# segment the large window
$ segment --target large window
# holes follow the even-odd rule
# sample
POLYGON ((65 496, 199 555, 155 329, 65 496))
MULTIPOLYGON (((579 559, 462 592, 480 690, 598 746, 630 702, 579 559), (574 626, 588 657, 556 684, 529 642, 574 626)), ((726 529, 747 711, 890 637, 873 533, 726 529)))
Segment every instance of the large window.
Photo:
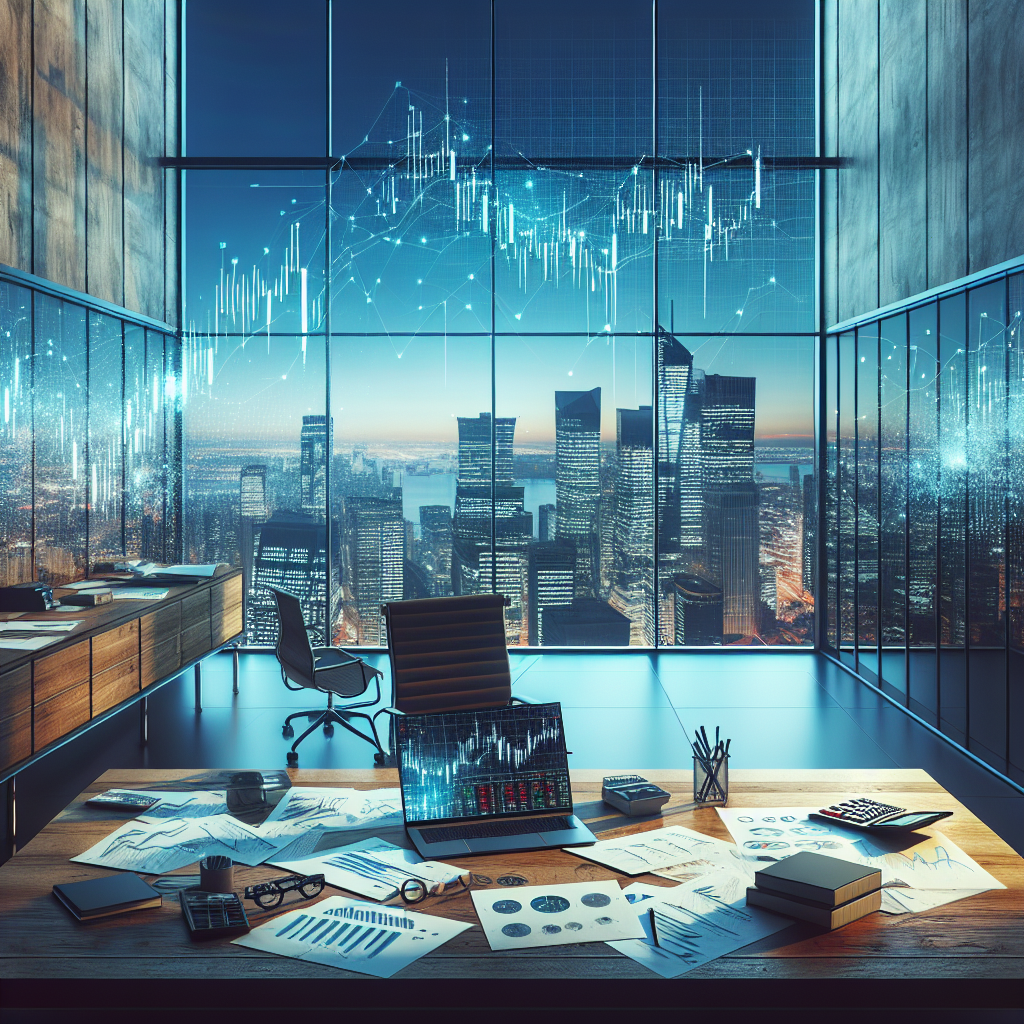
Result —
POLYGON ((910 305, 907 310, 865 321, 826 339, 825 360, 828 470, 824 523, 828 578, 826 645, 891 697, 1011 778, 1021 779, 1024 663, 1024 490, 1020 439, 1024 434, 1024 368, 1020 340, 1024 274, 1017 270, 910 305))
POLYGON ((710 11, 644 0, 550 3, 486 0, 440 8, 401 0, 387 10, 310 0, 287 5, 208 0, 187 6, 187 153, 215 169, 185 171, 185 537, 187 557, 240 564, 246 571, 248 640, 263 645, 276 635, 266 585, 297 591, 308 618, 348 645, 384 643, 380 604, 396 599, 496 591, 506 596, 509 645, 799 645, 813 642, 816 501, 813 412, 815 173, 800 161, 814 155, 814 11, 810 0, 764 6, 729 0, 710 11))

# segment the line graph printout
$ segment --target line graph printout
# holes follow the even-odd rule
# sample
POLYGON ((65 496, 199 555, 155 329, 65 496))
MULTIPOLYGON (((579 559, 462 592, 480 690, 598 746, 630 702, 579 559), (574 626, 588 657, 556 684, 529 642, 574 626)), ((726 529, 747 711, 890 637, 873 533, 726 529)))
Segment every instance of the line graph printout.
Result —
POLYGON ((147 822, 137 819, 126 823, 72 861, 147 874, 162 874, 194 863, 207 856, 219 855, 230 857, 233 861, 251 866, 259 865, 276 851, 275 845, 259 835, 255 829, 225 814, 193 819, 176 818, 147 822))
POLYGON ((644 938, 609 942, 610 946, 663 977, 678 977, 710 961, 790 926, 791 920, 754 907, 746 907, 746 887, 749 880, 743 875, 725 869, 670 887, 660 887, 634 883, 623 890, 644 931, 644 938), (652 910, 658 932, 660 945, 655 942, 651 919, 652 910))
POLYGON ((680 826, 671 826, 613 839, 600 841, 588 847, 569 848, 565 851, 580 857, 598 862, 627 875, 637 875, 673 867, 674 876, 701 874, 724 867, 738 868, 743 865, 742 852, 734 845, 680 826))
POLYGON ((283 826, 296 826, 296 832, 311 828, 332 828, 357 827, 371 822, 383 824, 384 819, 401 816, 401 797, 398 788, 361 791, 349 788, 315 787, 294 787, 289 789, 267 818, 263 825, 279 823, 283 826))
POLYGON ((474 817, 494 817, 540 810, 569 812, 572 806, 560 704, 553 703, 464 712, 404 716, 397 719, 399 764, 407 822, 417 822, 474 817))
POLYGON ((864 864, 881 869, 883 886, 906 886, 920 890, 941 890, 968 889, 981 890, 1007 888, 942 833, 936 833, 913 846, 901 848, 898 839, 872 835, 862 837, 854 847, 864 864))
POLYGON ((142 821, 151 821, 174 818, 188 819, 205 817, 216 814, 228 814, 225 790, 217 791, 169 792, 154 794, 159 797, 157 802, 138 815, 142 821))
POLYGON ((471 924, 336 896, 279 916, 234 940, 236 944, 271 953, 383 978, 389 977, 469 928, 471 924))

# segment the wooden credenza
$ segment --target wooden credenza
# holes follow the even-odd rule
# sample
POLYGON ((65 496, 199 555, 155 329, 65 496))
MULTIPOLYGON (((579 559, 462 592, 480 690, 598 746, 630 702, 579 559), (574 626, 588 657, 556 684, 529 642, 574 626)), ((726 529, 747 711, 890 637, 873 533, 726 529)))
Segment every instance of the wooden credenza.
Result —
POLYGON ((170 588, 167 598, 159 601, 121 600, 95 608, 71 608, 50 612, 0 616, 4 618, 80 619, 82 624, 60 641, 33 653, 0 649, 0 772, 6 774, 95 719, 142 696, 148 688, 165 681, 243 634, 243 588, 240 568, 200 583, 170 588))

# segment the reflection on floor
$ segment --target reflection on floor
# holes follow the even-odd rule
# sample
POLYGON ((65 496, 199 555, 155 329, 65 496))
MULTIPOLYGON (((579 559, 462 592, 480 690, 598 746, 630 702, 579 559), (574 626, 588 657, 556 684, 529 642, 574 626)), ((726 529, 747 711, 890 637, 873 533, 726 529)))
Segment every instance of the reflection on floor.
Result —
MULTIPOLYGON (((658 655, 557 653, 512 655, 514 694, 535 701, 557 700, 562 703, 571 767, 624 771, 689 766, 687 737, 699 726, 718 727, 731 739, 731 765, 735 768, 818 768, 923 767, 1020 853, 1024 853, 1024 796, 938 738, 829 661, 812 653, 672 653, 658 655)), ((239 694, 232 694, 231 656, 219 654, 203 666, 203 711, 196 714, 191 671, 150 697, 148 746, 139 745, 138 712, 132 708, 18 776, 18 830, 22 845, 103 770, 113 767, 244 768, 284 767, 289 742, 280 735, 286 714, 317 705, 308 692, 290 692, 282 684, 273 654, 241 654, 239 694)), ((300 766, 309 768, 371 767, 372 748, 338 728, 330 739, 317 730, 300 747, 300 766)), ((367 658, 378 665, 388 674, 386 654, 367 658)))

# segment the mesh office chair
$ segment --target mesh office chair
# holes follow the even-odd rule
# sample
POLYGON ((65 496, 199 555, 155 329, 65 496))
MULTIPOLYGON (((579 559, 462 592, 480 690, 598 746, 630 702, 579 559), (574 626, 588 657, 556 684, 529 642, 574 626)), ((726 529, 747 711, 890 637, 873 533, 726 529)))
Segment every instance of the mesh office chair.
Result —
MULTIPOLYGON (((513 702, 511 673, 504 622, 504 608, 509 602, 503 595, 483 594, 470 596, 402 601, 383 605, 381 610, 386 622, 393 691, 392 707, 382 709, 375 714, 430 713, 500 707, 513 702)), ((389 747, 394 752, 393 727, 389 747)))
POLYGON ((305 626, 299 600, 288 592, 268 586, 276 601, 280 625, 279 636, 275 653, 280 664, 283 682, 290 690, 314 689, 327 695, 327 707, 322 711, 297 712, 288 716, 283 727, 283 734, 287 739, 294 735, 292 720, 298 718, 313 719, 312 723, 295 741, 287 756, 289 766, 298 766, 298 745, 321 724, 326 736, 332 736, 335 722, 375 747, 375 761, 383 764, 384 756, 371 716, 353 709, 372 706, 380 701, 380 679, 383 673, 366 664, 363 660, 337 647, 310 645, 309 632, 319 633, 318 628, 305 626), (371 699, 347 704, 342 708, 335 708, 334 696, 348 699, 361 697, 367 690, 372 680, 375 686, 375 696, 371 699), (369 736, 355 728, 347 719, 364 718, 371 728, 369 736))

